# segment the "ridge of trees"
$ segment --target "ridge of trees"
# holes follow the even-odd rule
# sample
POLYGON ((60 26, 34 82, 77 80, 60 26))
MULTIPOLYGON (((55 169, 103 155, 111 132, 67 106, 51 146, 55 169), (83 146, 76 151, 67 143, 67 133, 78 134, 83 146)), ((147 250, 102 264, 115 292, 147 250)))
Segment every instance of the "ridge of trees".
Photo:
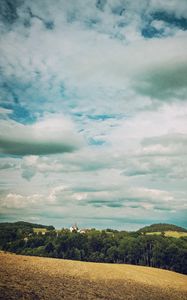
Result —
POLYGON ((154 224, 147 226, 144 227, 138 230, 138 232, 146 233, 149 232, 157 232, 172 231, 183 232, 187 232, 187 229, 186 229, 182 227, 171 224, 163 223, 157 223, 159 224, 154 224))

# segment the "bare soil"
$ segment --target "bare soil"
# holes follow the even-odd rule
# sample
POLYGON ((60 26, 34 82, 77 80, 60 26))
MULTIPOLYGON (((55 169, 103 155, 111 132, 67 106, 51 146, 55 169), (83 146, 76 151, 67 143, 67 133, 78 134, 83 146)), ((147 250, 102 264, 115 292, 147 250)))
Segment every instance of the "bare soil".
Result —
POLYGON ((24 256, 0 252, 0 299, 6 300, 17 299, 35 299, 33 300, 44 299, 54 300, 63 299, 69 300, 73 299, 88 300, 94 299, 117 300, 157 300, 187 300, 187 276, 169 271, 152 268, 128 265, 104 264, 82 262, 58 259, 24 256))

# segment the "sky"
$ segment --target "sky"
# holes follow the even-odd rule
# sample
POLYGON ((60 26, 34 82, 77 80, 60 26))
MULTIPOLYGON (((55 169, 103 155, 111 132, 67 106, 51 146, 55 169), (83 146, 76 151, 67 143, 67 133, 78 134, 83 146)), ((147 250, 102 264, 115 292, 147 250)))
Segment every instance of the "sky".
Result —
POLYGON ((21 220, 43 224, 52 224, 57 228, 70 227, 75 221, 81 228, 111 228, 133 230, 154 223, 172 223, 187 228, 187 0, 32 0, 0 0, 0 193, 0 222, 21 220))

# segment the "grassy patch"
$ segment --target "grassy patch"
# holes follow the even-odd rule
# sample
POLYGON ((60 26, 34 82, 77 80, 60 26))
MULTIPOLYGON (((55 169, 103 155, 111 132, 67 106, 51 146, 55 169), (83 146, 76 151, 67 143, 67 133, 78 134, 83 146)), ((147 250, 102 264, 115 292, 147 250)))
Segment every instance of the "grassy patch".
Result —
POLYGON ((34 233, 40 234, 38 233, 45 234, 48 230, 46 228, 33 228, 34 233))
MULTIPOLYGON (((167 237, 173 237, 178 238, 183 237, 187 237, 187 232, 170 231, 169 231, 164 231, 164 235, 167 237)), ((161 232, 147 232, 146 235, 160 235, 163 233, 161 232)))

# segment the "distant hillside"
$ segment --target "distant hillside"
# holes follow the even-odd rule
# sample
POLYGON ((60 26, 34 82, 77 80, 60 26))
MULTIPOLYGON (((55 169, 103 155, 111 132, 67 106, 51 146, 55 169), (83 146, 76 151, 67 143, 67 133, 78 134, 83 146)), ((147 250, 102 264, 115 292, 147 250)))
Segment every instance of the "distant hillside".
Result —
POLYGON ((0 230, 4 228, 8 228, 13 229, 11 228, 18 229, 24 229, 41 228, 45 228, 49 230, 53 230, 55 229, 54 226, 51 226, 38 224, 27 222, 21 221, 17 221, 19 222, 8 223, 10 222, 0 223, 0 230))
POLYGON ((27 222, 20 221, 18 222, 10 223, 8 222, 4 223, 0 223, 0 245, 4 244, 6 242, 11 242, 21 238, 21 236, 26 236, 31 233, 32 234, 34 230, 34 228, 44 228, 50 231, 56 229, 52 226, 49 226, 31 223, 27 222))
POLYGON ((187 232, 187 229, 171 224, 161 223, 157 224, 153 224, 149 226, 146 226, 138 230, 138 232, 146 233, 151 232, 159 232, 172 231, 183 232, 187 232))

